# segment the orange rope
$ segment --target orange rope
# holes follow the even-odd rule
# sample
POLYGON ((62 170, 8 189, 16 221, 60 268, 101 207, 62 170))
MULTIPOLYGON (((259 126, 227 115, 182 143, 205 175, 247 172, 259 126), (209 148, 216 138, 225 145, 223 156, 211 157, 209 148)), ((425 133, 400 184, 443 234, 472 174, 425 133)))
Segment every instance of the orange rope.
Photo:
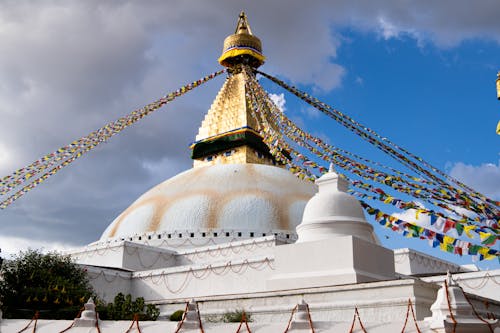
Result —
POLYGON ((293 317, 294 314, 298 307, 298 305, 296 305, 292 310, 288 323, 284 332, 285 333, 287 333, 290 327, 293 317))
POLYGON ((354 325, 355 327, 355 323, 356 317, 358 320, 361 328, 364 333, 368 333, 367 332, 361 321, 359 313, 357 307, 355 307, 355 313, 353 319, 353 320, 349 333, 353 333, 354 325))
POLYGON ((186 304, 186 305, 181 321, 180 321, 176 330, 175 333, 178 333, 182 326, 185 320, 187 314, 189 302, 189 300, 186 304))
POLYGON ((240 322, 240 324, 236 332, 237 333, 239 333, 243 323, 244 322, 246 326, 247 332, 251 333, 251 331, 249 327, 248 322, 246 318, 246 314, 243 310, 242 314, 242 318, 240 322))
POLYGON ((73 321, 70 325, 70 326, 63 330, 58 333, 63 333, 67 331, 73 327, 75 323, 76 319, 80 317, 82 312, 84 308, 83 306, 79 311, 77 315, 73 321))
POLYGON ((310 305, 306 304, 307 312, 310 326, 312 333, 315 333, 312 320, 310 312, 309 306, 310 305))
POLYGON ((446 295, 448 307, 450 314, 450 316, 453 322, 453 328, 452 333, 455 333, 457 324, 457 321, 456 321, 452 312, 449 296, 448 285, 446 279, 444 280, 445 286, 446 295))
POLYGON ((478 319, 487 324, 491 333, 493 333, 494 332, 492 327, 490 323, 479 315, 475 309, 473 305, 468 297, 462 288, 459 285, 459 287, 463 294, 465 298, 471 307, 473 311, 473 312, 478 319))
POLYGON ((195 305, 196 303, 196 307, 198 316, 199 325, 201 333, 204 333, 204 330, 202 325, 201 318, 199 310, 198 304, 196 301, 195 305))
POLYGON ((407 323, 409 316, 410 311, 411 311, 413 320, 417 331, 418 333, 422 333, 421 332, 418 326, 415 314, 411 300, 412 299, 408 299, 408 303, 405 321, 401 333, 402 333, 405 331, 407 323))
POLYGON ((99 313, 95 312, 95 316, 96 320, 95 326, 97 330, 98 333, 101 333, 99 326, 99 321, 98 314, 99 313))
POLYGON ((407 323, 409 315, 410 307, 409 309, 409 305, 408 303, 406 314, 404 323, 401 333, 403 333, 405 330, 407 323))
POLYGON ((40 312, 36 311, 30 322, 29 322, 27 326, 24 327, 24 328, 17 332, 18 333, 24 332, 25 330, 29 328, 32 322, 35 321, 35 322, 32 333, 33 332, 34 333, 36 330, 37 325, 37 321, 39 317, 39 313, 40 312))
POLYGON ((135 322, 137 329, 137 331, 140 333, 142 333, 140 328, 139 325, 139 316, 136 312, 136 314, 134 314, 133 320, 130 326, 126 332, 124 333, 129 333, 131 330, 135 322))

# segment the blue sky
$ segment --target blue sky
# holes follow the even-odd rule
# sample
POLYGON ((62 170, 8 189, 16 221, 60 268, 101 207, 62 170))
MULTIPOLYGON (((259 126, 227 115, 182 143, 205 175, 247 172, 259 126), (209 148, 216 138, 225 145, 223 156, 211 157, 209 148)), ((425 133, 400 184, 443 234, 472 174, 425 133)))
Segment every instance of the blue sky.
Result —
MULTIPOLYGON (((306 5, 301 1, 271 2, 266 5, 221 1, 215 5, 204 2, 151 1, 89 2, 27 1, 0 2, 0 117, 0 174, 5 175, 186 83, 221 68, 216 61, 221 49, 223 38, 233 31, 240 9, 246 10, 254 33, 261 38, 268 61, 261 69, 295 84, 493 198, 500 199, 499 137, 494 132, 500 116, 500 101, 496 101, 495 80, 500 67, 500 23, 496 15, 500 10, 500 4, 494 1, 478 1, 472 10, 466 1, 415 2, 401 3, 383 0, 353 3, 349 1, 315 2, 306 5)), ((139 196, 153 186, 191 166, 188 148, 205 113, 223 81, 218 78, 131 127, 76 162, 0 213, 0 222, 3 226, 0 243, 3 252, 11 253, 29 246, 60 249, 84 245, 96 240, 110 222, 139 196)), ((388 163, 392 161, 329 119, 314 112, 294 97, 285 94, 287 113, 309 131, 343 148, 388 163)), ((384 230, 382 240, 390 247, 410 246, 429 252, 426 242, 405 240, 384 230)), ((280 94, 282 90, 262 79, 262 83, 270 92, 280 94)), ((440 251, 431 251, 433 255, 444 256, 440 251)))

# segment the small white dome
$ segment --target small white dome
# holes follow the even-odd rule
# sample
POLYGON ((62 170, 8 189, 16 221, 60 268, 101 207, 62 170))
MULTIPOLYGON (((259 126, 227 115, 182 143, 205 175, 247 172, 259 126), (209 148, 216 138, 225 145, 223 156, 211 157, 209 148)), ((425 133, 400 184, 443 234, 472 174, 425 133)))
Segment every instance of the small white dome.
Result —
POLYGON ((363 210, 358 200, 346 193, 348 186, 346 180, 341 178, 332 170, 315 181, 319 188, 319 190, 317 194, 309 200, 305 208, 301 224, 297 228, 298 242, 313 241, 339 236, 353 235, 371 242, 379 243, 373 232, 373 227, 366 221, 363 210))
POLYGON ((271 230, 287 230, 293 232, 300 222, 304 207, 317 190, 314 184, 300 180, 284 169, 272 166, 257 164, 218 164, 210 166, 193 168, 175 176, 158 185, 145 193, 111 223, 101 236, 101 241, 109 238, 129 236, 151 232, 173 232, 179 230, 190 230, 195 231, 204 229, 245 230, 267 232, 271 230))

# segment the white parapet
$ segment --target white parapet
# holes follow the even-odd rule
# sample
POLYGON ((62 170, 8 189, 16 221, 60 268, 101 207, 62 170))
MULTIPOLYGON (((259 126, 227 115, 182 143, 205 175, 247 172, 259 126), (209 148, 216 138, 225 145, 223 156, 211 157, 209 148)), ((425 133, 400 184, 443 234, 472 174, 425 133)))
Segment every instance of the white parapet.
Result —
POLYGON ((328 239, 280 246, 275 248, 275 274, 266 282, 269 290, 316 287, 359 283, 395 279, 393 251, 355 236, 344 236, 328 239))

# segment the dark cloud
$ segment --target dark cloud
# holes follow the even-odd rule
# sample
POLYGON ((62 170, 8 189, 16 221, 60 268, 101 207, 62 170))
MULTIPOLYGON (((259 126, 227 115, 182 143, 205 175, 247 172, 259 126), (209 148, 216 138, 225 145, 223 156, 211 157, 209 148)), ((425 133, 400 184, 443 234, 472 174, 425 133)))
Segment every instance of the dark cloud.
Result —
MULTIPOLYGON (((0 131, 0 174, 5 175, 18 168, 181 86, 219 68, 216 59, 220 54, 223 38, 233 31, 239 10, 246 9, 254 32, 262 39, 265 53, 269 60, 265 70, 327 92, 340 85, 345 69, 334 62, 342 40, 335 29, 346 27, 375 32, 386 38, 407 34, 423 42, 433 42, 447 48, 465 39, 480 37, 500 41, 500 22, 497 17, 500 7, 498 1, 478 1, 472 6, 464 1, 405 1, 336 1, 316 1, 308 3, 301 1, 240 3, 236 1, 50 1, 4 1, 0 3, 0 131)), ((64 244, 80 245, 96 240, 111 221, 141 194, 154 185, 191 166, 188 148, 206 111, 222 82, 220 78, 175 101, 129 128, 85 156, 0 213, 3 243, 7 245, 8 237, 29 238, 32 244, 64 244)))

